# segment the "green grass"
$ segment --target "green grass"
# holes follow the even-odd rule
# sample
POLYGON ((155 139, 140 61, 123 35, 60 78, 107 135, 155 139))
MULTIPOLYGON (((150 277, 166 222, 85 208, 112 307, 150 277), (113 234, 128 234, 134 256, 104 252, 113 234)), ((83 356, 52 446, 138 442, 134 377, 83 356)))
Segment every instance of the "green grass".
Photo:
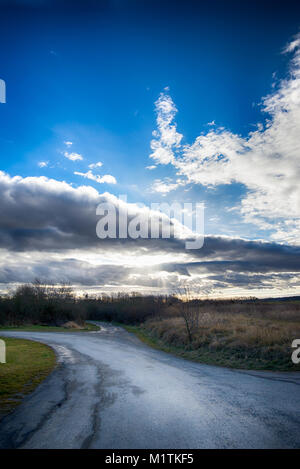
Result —
POLYGON ((16 331, 39 332, 79 332, 96 331, 100 330, 100 327, 94 324, 89 323, 85 323, 85 327, 83 329, 69 328, 41 325, 32 325, 10 326, 1 326, 0 328, 0 332, 1 330, 12 331, 16 331))
POLYGON ((54 368, 56 363, 56 357, 54 351, 46 345, 40 343, 22 339, 9 338, 5 337, 0 337, 6 343, 6 359, 7 363, 0 363, 0 419, 6 414, 14 409, 21 401, 24 396, 34 390, 37 385, 41 383, 54 368))

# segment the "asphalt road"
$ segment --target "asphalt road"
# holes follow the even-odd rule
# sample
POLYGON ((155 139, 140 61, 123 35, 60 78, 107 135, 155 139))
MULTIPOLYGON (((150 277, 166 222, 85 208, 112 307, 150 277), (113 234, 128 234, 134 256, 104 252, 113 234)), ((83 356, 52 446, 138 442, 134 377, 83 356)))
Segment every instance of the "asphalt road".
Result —
POLYGON ((31 339, 50 344, 58 354, 59 366, 31 395, 27 396, 19 407, 0 422, 0 448, 103 448, 108 449, 137 448, 167 449, 218 448, 300 448, 300 377, 298 373, 243 372, 189 362, 150 348, 143 344, 134 336, 119 328, 105 325, 101 332, 75 333, 1 332, 1 335, 31 339))

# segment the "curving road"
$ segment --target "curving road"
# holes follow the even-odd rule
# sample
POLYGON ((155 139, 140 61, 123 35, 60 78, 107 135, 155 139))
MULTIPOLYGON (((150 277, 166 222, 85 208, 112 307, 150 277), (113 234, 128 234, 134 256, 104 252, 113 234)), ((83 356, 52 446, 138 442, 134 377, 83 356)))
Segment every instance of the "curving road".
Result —
POLYGON ((57 351, 59 366, 31 395, 27 396, 19 407, 0 422, 0 448, 103 448, 107 449, 158 448, 166 449, 221 448, 300 448, 300 373, 242 372, 189 362, 147 347, 131 334, 120 328, 105 325, 100 332, 76 333, 1 332, 1 335, 32 339, 49 344, 57 351))

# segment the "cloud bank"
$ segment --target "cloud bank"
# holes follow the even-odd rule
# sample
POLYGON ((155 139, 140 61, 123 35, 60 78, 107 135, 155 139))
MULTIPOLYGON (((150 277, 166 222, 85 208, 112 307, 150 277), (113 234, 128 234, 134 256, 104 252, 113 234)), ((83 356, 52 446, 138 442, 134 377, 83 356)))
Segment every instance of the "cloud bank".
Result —
POLYGON ((192 252, 185 249, 185 239, 99 239, 96 235, 96 207, 101 202, 114 203, 118 211, 127 210, 130 218, 138 214, 142 216, 148 215, 149 209, 119 201, 116 197, 108 193, 101 194, 90 186, 73 187, 68 183, 42 177, 12 177, 0 171, 0 195, 1 199, 0 218, 0 281, 2 288, 19 282, 26 282, 38 277, 54 281, 68 281, 81 289, 163 291, 174 291, 180 282, 189 283, 192 288, 201 288, 204 293, 212 295, 239 295, 258 290, 262 292, 282 291, 296 293, 300 275, 300 247, 224 237, 206 236, 203 248, 192 252))

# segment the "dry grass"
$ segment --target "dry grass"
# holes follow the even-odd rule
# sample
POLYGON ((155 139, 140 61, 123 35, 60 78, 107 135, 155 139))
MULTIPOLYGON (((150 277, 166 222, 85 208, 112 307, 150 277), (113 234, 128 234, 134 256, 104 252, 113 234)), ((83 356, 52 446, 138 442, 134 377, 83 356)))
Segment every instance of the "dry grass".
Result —
POLYGON ((80 330, 84 329, 84 326, 82 326, 73 321, 69 321, 65 323, 60 326, 67 329, 75 329, 80 330))
POLYGON ((299 365, 294 365, 291 360, 292 349, 291 344, 293 339, 300 338, 300 314, 298 309, 283 312, 281 306, 273 305, 275 309, 269 310, 269 305, 266 312, 252 306, 245 311, 241 312, 241 306, 237 309, 236 305, 232 305, 237 312, 220 312, 214 307, 209 310, 199 309, 199 326, 193 331, 192 342, 189 342, 184 320, 177 315, 163 319, 147 321, 144 325, 145 332, 153 338, 157 339, 163 344, 182 350, 193 355, 194 358, 208 356, 210 363, 214 362, 220 364, 242 368, 282 370, 300 370, 299 365))
POLYGON ((33 332, 80 332, 97 331, 101 328, 91 323, 85 322, 83 326, 79 326, 77 323, 70 322, 67 327, 65 323, 61 326, 52 326, 32 324, 27 324, 16 326, 0 326, 0 334, 2 330, 22 331, 33 332))

